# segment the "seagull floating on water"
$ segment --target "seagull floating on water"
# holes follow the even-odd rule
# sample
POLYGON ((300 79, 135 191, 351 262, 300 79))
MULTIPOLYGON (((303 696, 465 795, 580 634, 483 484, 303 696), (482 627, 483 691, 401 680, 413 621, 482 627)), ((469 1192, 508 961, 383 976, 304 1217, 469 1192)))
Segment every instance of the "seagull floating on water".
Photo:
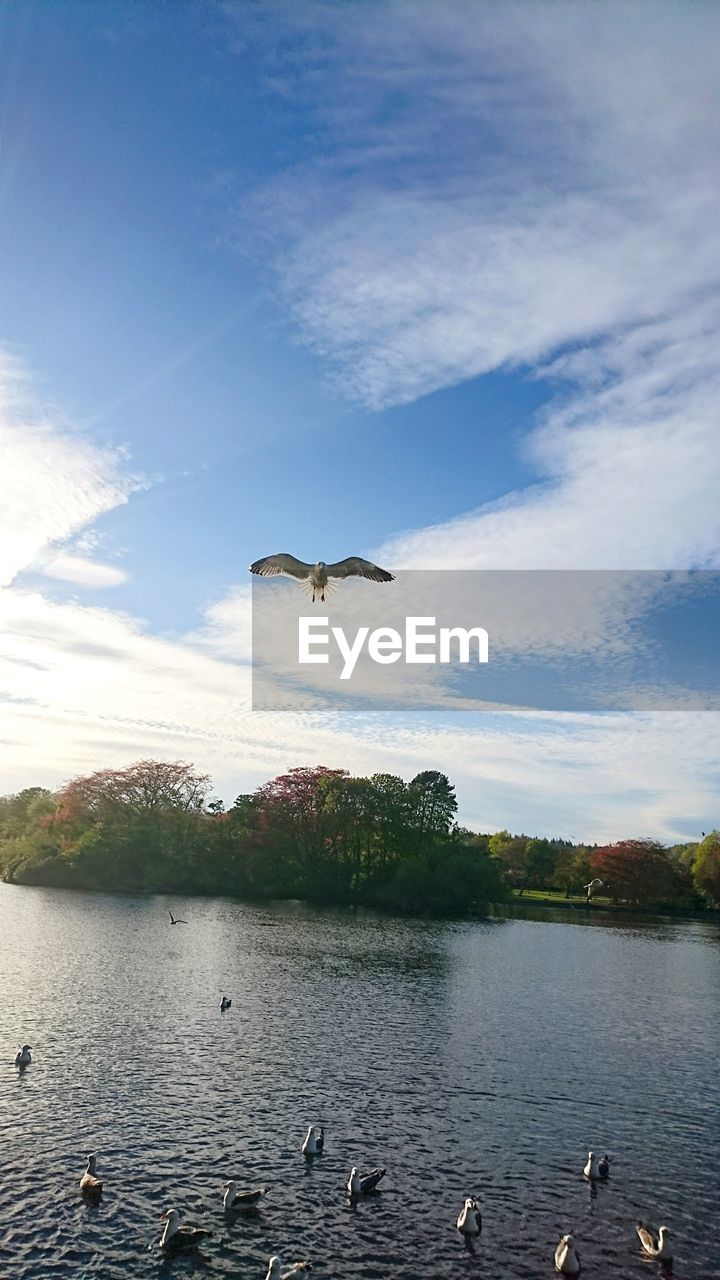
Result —
POLYGON ((256 560, 249 568, 250 572, 264 576, 289 576, 298 581, 302 588, 312 594, 312 602, 315 603, 316 595, 324 602, 325 598, 325 591, 334 589, 334 584, 330 584, 329 579, 343 579, 349 577, 359 577, 382 583, 394 580, 394 575, 367 560, 357 557, 349 557, 341 561, 329 564, 320 561, 313 564, 304 562, 287 553, 279 553, 256 560))
POLYGON ((457 1219, 457 1229, 466 1236, 473 1236, 481 1234, 482 1229, 482 1219, 479 1204, 472 1198, 466 1198, 462 1209, 457 1219))
POLYGON ((591 1151, 589 1151, 587 1162, 583 1170, 584 1176, 591 1181, 602 1180, 607 1178, 609 1173, 609 1162, 606 1155, 602 1161, 591 1151))
POLYGON ((87 1162, 86 1169, 80 1180, 80 1189, 86 1196, 99 1198, 102 1192, 103 1186, 103 1181, 96 1174, 97 1154, 88 1154, 86 1158, 87 1162))
POLYGON ((169 911, 170 921, 172 925, 179 923, 188 923, 184 919, 174 918, 172 911, 169 911))
POLYGON ((643 1250, 651 1257, 659 1260, 668 1262, 672 1261, 673 1251, 669 1238, 671 1234, 670 1230, 665 1226, 660 1226, 657 1241, 652 1233, 642 1222, 638 1221, 636 1229, 643 1250))
POLYGON ((561 1239, 556 1248, 554 1257, 556 1270, 566 1275, 576 1276, 580 1274, 581 1268, 580 1256, 576 1249, 574 1239, 571 1234, 566 1234, 561 1239))
POLYGON ((354 1197, 374 1191, 386 1172, 386 1168, 377 1168, 363 1175, 359 1175, 356 1167, 352 1167, 347 1185, 347 1191, 350 1196, 354 1197))
POLYGON ((24 1067, 32 1062, 31 1046, 24 1044, 19 1050, 15 1058, 15 1065, 19 1067, 24 1067))
POLYGON ((231 1007, 232 1003, 232 999, 227 997, 224 994, 221 1001, 220 1010, 225 1011, 231 1007))
POLYGON ((324 1149, 324 1127, 320 1127, 311 1125, 308 1129, 307 1134, 302 1146, 302 1154, 306 1156, 312 1156, 321 1154, 324 1149))
POLYGON ((255 1208, 263 1197, 269 1193, 270 1188, 265 1186, 251 1190, 242 1191, 237 1189, 238 1183, 233 1180, 229 1180, 221 1185, 224 1192, 223 1201, 223 1207, 227 1210, 231 1208, 246 1209, 255 1208))
POLYGON ((212 1234, 209 1229, 180 1224, 178 1211, 174 1208, 167 1211, 163 1216, 165 1226, 159 1242, 160 1247, 170 1250, 196 1248, 206 1238, 212 1234))
POLYGON ((266 1280, 288 1280, 292 1277, 306 1274, 312 1270, 312 1264, 308 1261, 300 1261, 292 1264, 287 1268, 282 1268, 281 1261, 277 1255, 270 1257, 268 1270, 266 1276, 266 1280))

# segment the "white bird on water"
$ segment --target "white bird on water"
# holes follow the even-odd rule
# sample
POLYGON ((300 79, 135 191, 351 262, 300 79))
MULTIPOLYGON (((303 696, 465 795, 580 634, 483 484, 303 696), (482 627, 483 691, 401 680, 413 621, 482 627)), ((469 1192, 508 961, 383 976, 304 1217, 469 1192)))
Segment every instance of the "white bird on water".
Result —
POLYGON ((223 1206, 226 1210, 231 1208, 246 1209, 255 1208, 263 1197, 269 1193, 270 1188, 266 1186, 247 1191, 238 1190, 238 1183, 232 1179, 221 1185, 224 1192, 223 1201, 223 1206))
POLYGON ((335 586, 328 580, 352 577, 360 577, 376 582, 388 582, 394 580, 394 575, 367 560, 357 557, 349 557, 341 561, 329 564, 320 561, 313 564, 300 561, 288 553, 279 553, 256 560, 249 568, 250 572, 263 576, 289 576, 298 581, 302 588, 312 593, 312 602, 315 603, 316 595, 324 602, 326 590, 332 590, 335 586))
POLYGON ((352 1167, 347 1185, 347 1192, 352 1198, 374 1191, 386 1172, 386 1168, 377 1168, 363 1175, 359 1175, 356 1167, 352 1167))
POLYGON ((160 1247, 169 1250, 195 1248, 207 1237, 213 1234, 209 1229, 180 1224, 178 1211, 174 1208, 167 1211, 162 1218, 165 1222, 165 1226, 159 1242, 160 1247))
POLYGON ((97 1154, 88 1154, 86 1158, 87 1162, 86 1169, 80 1180, 80 1190, 89 1197, 100 1197, 103 1187, 103 1181, 96 1176, 97 1154))
POLYGON ((584 1176, 591 1181, 602 1180, 608 1179, 609 1171, 609 1160, 607 1156, 600 1159, 593 1151, 589 1151, 587 1162, 583 1170, 584 1176))
POLYGON ((479 1205, 473 1198, 466 1198, 462 1209, 456 1223, 458 1231, 467 1236, 472 1236, 479 1235, 482 1230, 482 1220, 479 1205))
POLYGON ((671 1231, 665 1226, 660 1226, 657 1241, 652 1233, 640 1220, 635 1227, 643 1250, 651 1257, 662 1261, 671 1262, 673 1255, 673 1250, 670 1240, 671 1231))
POLYGON ((556 1248, 554 1257, 556 1270, 566 1275, 575 1276, 579 1275, 581 1270, 580 1256, 576 1249, 574 1239, 571 1234, 566 1234, 561 1239, 556 1248))
POLYGON ((291 1277, 303 1275, 312 1270, 312 1264, 308 1261, 300 1261, 292 1264, 287 1268, 283 1268, 279 1256, 274 1255, 270 1258, 268 1270, 266 1276, 266 1280, 291 1280, 291 1277))
POLYGON ((31 1046, 24 1044, 19 1050, 15 1058, 15 1065, 19 1067, 24 1067, 32 1062, 31 1046))
POLYGON ((305 1139, 302 1146, 302 1154, 306 1156, 313 1156, 321 1154, 324 1148, 324 1128, 312 1125, 308 1129, 305 1139))

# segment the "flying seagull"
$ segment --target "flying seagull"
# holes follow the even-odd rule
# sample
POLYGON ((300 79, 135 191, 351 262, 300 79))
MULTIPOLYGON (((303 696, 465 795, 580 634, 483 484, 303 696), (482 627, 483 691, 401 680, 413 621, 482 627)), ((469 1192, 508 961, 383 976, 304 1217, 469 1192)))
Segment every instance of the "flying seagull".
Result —
POLYGON ((588 885, 584 886, 586 893, 588 904, 597 891, 607 887, 604 881, 598 878, 594 878, 588 885))
POLYGON ((178 923, 188 923, 184 919, 174 918, 172 911, 169 911, 170 919, 171 924, 174 925, 178 923))
POLYGON ((280 553, 259 559, 249 566, 250 572, 264 576, 273 576, 282 575, 291 577, 300 583, 302 588, 312 593, 312 602, 315 603, 316 593, 324 603, 326 589, 332 590, 333 586, 328 581, 334 578, 360 577, 376 582, 386 582, 394 580, 394 575, 367 560, 357 557, 350 557, 335 563, 330 564, 320 561, 314 564, 305 563, 286 553, 280 553))

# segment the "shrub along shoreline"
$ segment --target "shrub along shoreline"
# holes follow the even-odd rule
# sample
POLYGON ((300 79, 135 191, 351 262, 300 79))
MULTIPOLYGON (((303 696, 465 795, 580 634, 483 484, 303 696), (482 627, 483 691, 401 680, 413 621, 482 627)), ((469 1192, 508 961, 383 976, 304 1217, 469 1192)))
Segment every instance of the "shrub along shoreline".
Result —
POLYGON ((428 914, 480 914, 492 905, 522 903, 543 906, 543 898, 515 896, 522 893, 549 895, 544 905, 578 907, 561 894, 581 894, 585 885, 597 877, 612 901, 596 902, 599 909, 702 912, 720 901, 720 833, 713 832, 701 841, 670 847, 642 838, 601 846, 501 832, 480 834, 457 825, 455 789, 444 773, 427 769, 408 782, 391 773, 360 777, 323 766, 291 769, 226 807, 211 795, 211 780, 186 763, 142 760, 121 770, 104 769, 71 780, 56 793, 37 786, 0 799, 0 877, 7 882, 115 892, 223 895, 251 900, 290 899, 428 914))

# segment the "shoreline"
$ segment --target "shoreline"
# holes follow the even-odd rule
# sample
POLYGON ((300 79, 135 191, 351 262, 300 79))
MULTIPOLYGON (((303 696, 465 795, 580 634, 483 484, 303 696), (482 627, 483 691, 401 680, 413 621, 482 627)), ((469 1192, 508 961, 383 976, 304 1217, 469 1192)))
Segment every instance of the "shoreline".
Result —
POLYGON ((527 897, 514 894, 510 904, 498 904, 499 909, 503 906, 539 908, 541 910, 577 911, 585 915, 600 913, 607 915, 635 915, 666 916, 670 918, 683 918, 700 920, 711 919, 720 919, 720 910, 711 907, 705 908, 673 907, 667 904, 651 906, 637 906, 625 903, 587 903, 577 899, 559 899, 552 897, 527 897))
POLYGON ((130 897, 146 898, 157 897, 219 899, 258 907, 280 904, 294 903, 317 909, 341 909, 353 912, 365 910, 402 919, 473 921, 486 919, 519 918, 527 911, 574 913, 586 921, 592 914, 607 917, 638 916, 699 921, 720 921, 720 910, 716 908, 696 909, 666 905, 636 906, 623 903, 587 903, 582 900, 551 897, 525 897, 515 892, 505 901, 478 903, 476 909, 463 912, 446 912, 408 909, 404 910, 373 902, 341 900, 333 901, 291 896, 282 898, 276 897, 244 896, 196 890, 162 888, 148 889, 129 887, 72 886, 49 883, 28 883, 0 878, 0 886, 21 889, 47 889, 73 894, 95 894, 117 898, 130 897))

